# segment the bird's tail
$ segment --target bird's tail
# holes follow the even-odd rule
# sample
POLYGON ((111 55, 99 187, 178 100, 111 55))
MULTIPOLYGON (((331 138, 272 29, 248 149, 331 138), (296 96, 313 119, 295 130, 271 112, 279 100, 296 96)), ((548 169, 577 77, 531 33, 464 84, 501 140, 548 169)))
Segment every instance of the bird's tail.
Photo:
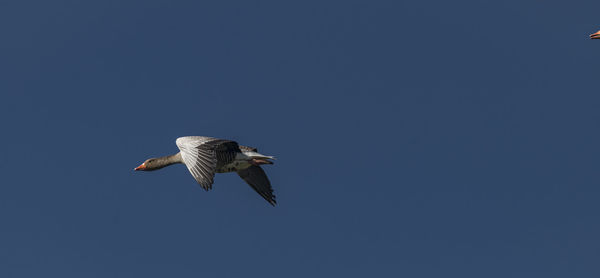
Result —
POLYGON ((273 164, 273 162, 266 160, 269 159, 273 160, 277 159, 273 156, 269 156, 265 155, 255 152, 245 152, 244 154, 251 158, 255 160, 259 160, 267 162, 264 164, 273 164))

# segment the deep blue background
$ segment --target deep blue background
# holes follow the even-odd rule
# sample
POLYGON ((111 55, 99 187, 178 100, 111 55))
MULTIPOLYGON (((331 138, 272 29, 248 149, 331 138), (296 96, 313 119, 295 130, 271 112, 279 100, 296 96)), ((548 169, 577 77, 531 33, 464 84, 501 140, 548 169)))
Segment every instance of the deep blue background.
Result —
POLYGON ((589 41, 588 35, 600 28, 600 2, 576 3, 559 1, 254 1, 0 1, 0 277, 306 277, 596 277, 600 276, 599 91, 600 41, 589 41), (218 174, 213 190, 205 193, 181 164, 146 174, 131 170, 149 157, 176 153, 175 138, 187 135, 203 135, 232 139, 278 157, 275 165, 265 167, 277 193, 278 207, 272 207, 234 174, 218 174))

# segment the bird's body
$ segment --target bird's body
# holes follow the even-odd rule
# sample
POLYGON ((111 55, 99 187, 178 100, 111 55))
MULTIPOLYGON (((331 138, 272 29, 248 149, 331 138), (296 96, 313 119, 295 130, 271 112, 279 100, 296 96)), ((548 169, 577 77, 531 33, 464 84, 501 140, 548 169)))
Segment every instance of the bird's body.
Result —
POLYGON ((220 173, 237 172, 238 170, 242 170, 247 168, 252 165, 249 162, 241 160, 237 160, 239 161, 234 161, 215 170, 215 173, 220 173))
POLYGON ((185 164, 192 175, 201 186, 206 190, 211 190, 215 173, 237 172, 251 187, 271 204, 275 205, 275 197, 269 181, 265 173, 259 165, 264 164, 274 164, 268 159, 275 159, 271 156, 266 156, 259 153, 256 148, 241 146, 234 141, 202 136, 188 136, 177 138, 176 143, 181 152, 173 155, 157 158, 148 159, 141 165, 134 170, 153 171, 173 164, 180 163, 185 164))
POLYGON ((242 151, 241 153, 237 153, 235 158, 234 161, 233 161, 218 168, 217 168, 215 172, 218 173, 237 172, 237 171, 246 169, 253 165, 249 162, 253 159, 244 153, 242 151))

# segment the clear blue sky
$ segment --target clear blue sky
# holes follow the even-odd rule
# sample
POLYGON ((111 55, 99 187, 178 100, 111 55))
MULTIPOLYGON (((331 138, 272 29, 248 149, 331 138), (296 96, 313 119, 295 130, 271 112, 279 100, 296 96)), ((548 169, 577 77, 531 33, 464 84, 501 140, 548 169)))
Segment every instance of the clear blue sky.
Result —
POLYGON ((600 276, 599 95, 600 41, 590 41, 587 36, 600 28, 600 2, 568 3, 561 1, 314 1, 4 1, 0 2, 0 158, 0 277, 490 277, 596 277, 600 276), (131 170, 149 157, 176 153, 175 138, 187 135, 203 135, 232 139, 278 157, 275 165, 265 167, 277 195, 278 207, 271 207, 235 174, 218 174, 212 192, 202 191, 182 164, 145 174, 131 170))

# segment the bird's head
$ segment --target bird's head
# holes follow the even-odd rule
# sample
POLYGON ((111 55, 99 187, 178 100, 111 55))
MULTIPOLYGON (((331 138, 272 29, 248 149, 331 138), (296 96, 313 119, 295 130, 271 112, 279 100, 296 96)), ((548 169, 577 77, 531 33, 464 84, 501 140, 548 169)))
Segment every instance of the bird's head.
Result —
POLYGON ((591 39, 600 39, 600 31, 597 32, 592 34, 590 36, 591 39))
POLYGON ((133 169, 136 171, 150 171, 158 169, 157 165, 156 164, 156 159, 154 158, 150 158, 145 161, 140 165, 137 167, 133 169))

